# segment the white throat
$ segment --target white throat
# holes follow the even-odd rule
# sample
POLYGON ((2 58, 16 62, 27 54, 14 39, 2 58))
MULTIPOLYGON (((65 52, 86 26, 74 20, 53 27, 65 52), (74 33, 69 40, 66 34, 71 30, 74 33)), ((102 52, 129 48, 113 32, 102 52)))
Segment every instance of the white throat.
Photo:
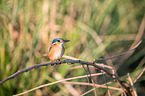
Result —
POLYGON ((63 42, 62 41, 59 45, 59 46, 63 46, 63 42))

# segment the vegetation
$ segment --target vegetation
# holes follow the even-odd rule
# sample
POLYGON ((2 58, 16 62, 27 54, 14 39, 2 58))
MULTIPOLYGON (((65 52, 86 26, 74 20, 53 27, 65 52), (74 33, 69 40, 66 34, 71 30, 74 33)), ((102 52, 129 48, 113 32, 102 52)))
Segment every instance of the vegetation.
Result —
MULTIPOLYGON (((127 73, 131 73, 129 74, 133 82, 139 75, 143 71, 145 63, 145 41, 144 43, 145 36, 144 32, 145 22, 144 24, 145 19, 144 12, 145 4, 145 0, 137 0, 139 1, 131 0, 65 0, 0 0, 0 81, 4 79, 18 71, 37 64, 43 63, 49 61, 48 57, 43 55, 47 53, 53 39, 59 37, 66 39, 71 40, 71 42, 64 44, 65 48, 65 55, 66 55, 87 61, 93 61, 93 59, 104 58, 110 57, 121 53, 126 51, 134 47, 140 40, 144 40, 138 47, 135 51, 132 51, 124 56, 109 60, 98 62, 112 67, 115 69, 119 77, 124 81, 129 82, 127 78, 128 78, 127 73)), ((61 79, 86 75, 85 71, 79 63, 77 64, 66 64, 51 66, 46 66, 38 68, 22 74, 0 85, 0 96, 9 96, 23 92, 38 86, 56 81, 61 79)), ((71 88, 80 95, 95 87, 91 86, 79 85, 73 84, 59 83, 33 91, 24 95, 42 96, 41 95, 71 96, 73 95, 70 89, 71 88)), ((116 85, 110 77, 106 75, 93 77, 95 84, 103 84, 107 82, 113 82, 108 85, 110 86, 119 87, 119 85, 116 85)), ((145 79, 142 75, 134 84, 138 95, 142 95, 145 94, 144 89, 145 83, 145 79)), ((96 92, 98 96, 108 94, 108 88, 97 88, 96 92)), ((111 90, 109 89, 111 95, 117 96, 121 94, 123 90, 117 91, 111 90)), ((86 78, 82 78, 80 79, 70 80, 73 82, 88 82, 86 78)), ((100 71, 95 69, 91 67, 91 73, 100 73, 100 71)), ((93 91, 85 95, 92 96, 96 93, 93 91)))

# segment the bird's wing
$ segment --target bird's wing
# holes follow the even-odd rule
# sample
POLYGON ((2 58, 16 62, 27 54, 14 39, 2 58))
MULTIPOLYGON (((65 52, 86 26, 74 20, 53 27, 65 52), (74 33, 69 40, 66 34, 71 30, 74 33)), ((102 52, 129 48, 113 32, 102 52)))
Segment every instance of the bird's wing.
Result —
POLYGON ((49 49, 49 53, 50 51, 52 47, 50 47, 49 49))

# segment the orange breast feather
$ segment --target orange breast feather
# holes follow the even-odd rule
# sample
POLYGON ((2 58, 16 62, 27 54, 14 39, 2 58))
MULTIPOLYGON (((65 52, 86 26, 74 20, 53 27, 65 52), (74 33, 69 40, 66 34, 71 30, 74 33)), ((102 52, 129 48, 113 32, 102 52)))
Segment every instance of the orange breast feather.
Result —
POLYGON ((50 50, 48 54, 49 59, 52 61, 54 61, 60 59, 64 53, 64 47, 63 46, 53 45, 52 45, 50 50))

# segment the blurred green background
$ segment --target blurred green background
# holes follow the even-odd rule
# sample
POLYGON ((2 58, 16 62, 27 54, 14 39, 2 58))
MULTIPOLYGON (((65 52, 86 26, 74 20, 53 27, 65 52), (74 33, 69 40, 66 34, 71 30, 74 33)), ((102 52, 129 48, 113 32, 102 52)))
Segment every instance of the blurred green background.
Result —
MULTIPOLYGON (((110 60, 101 63, 111 66, 115 68, 120 78, 128 82, 126 74, 129 72, 133 81, 137 78, 137 77, 142 71, 144 67, 145 63, 145 41, 144 43, 145 36, 144 31, 145 23, 145 19, 144 15, 145 11, 145 0, 0 0, 0 81, 4 79, 18 71, 36 64, 47 62, 49 61, 47 56, 42 55, 47 53, 53 39, 59 37, 70 40, 72 41, 63 45, 66 47, 65 54, 66 55, 70 56, 87 61, 91 61, 94 59, 102 58, 106 58, 126 51, 133 47, 142 39, 143 41, 136 50, 129 53, 123 56, 110 60)), ((31 71, 22 74, 6 82, 0 86, 0 96, 9 96, 23 92, 30 89, 38 86, 56 81, 57 77, 54 75, 58 72, 62 79, 63 78, 75 77, 85 75, 85 73, 82 67, 71 70, 69 69, 76 66, 80 66, 80 64, 64 64, 57 66, 48 66, 37 68, 31 71)), ((43 95, 52 96, 72 96, 71 90, 69 90, 64 84, 61 83, 39 89, 26 94, 24 95, 33 96, 39 96, 43 95)), ((144 90, 145 88, 145 76, 141 76, 138 81, 134 84, 136 89, 139 96, 145 94, 144 90)), ((92 88, 87 86, 77 85, 71 85, 73 89, 81 95, 92 88)), ((106 95, 107 89, 97 88, 97 95, 102 96, 106 95)), ((101 77, 94 77, 96 84, 103 84, 104 82, 101 77)), ((85 78, 73 80, 79 82, 88 82, 85 78)), ((115 91, 110 90, 110 93, 114 96, 113 94, 121 95, 121 90, 119 93, 115 91)), ((85 96, 95 96, 93 91, 85 96)), ((91 73, 95 73, 99 70, 91 70, 91 73)), ((110 86, 115 86, 113 82, 110 86)))

